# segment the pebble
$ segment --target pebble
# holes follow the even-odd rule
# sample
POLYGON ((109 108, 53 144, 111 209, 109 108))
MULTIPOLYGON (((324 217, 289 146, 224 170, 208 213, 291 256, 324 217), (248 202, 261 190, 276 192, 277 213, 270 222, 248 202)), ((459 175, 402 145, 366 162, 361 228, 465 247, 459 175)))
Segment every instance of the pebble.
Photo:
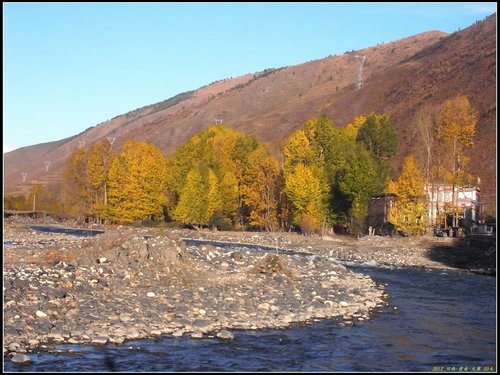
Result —
POLYGON ((46 318, 48 315, 42 311, 38 310, 37 312, 36 310, 36 316, 39 318, 46 318))
MULTIPOLYGON (((384 288, 378 285, 369 277, 361 277, 344 266, 330 261, 325 257, 305 258, 282 256, 266 258, 266 254, 240 246, 227 248, 215 245, 187 246, 178 240, 172 240, 165 236, 155 236, 153 230, 123 227, 90 239, 50 233, 37 232, 34 238, 41 247, 33 247, 28 236, 7 230, 5 240, 15 237, 20 247, 4 247, 4 251, 15 251, 7 254, 25 260, 4 262, 4 301, 4 331, 20 334, 4 336, 4 353, 16 353, 58 343, 105 345, 109 343, 122 344, 128 340, 168 335, 180 337, 186 334, 195 339, 215 336, 227 340, 235 339, 231 329, 284 328, 295 322, 306 322, 316 319, 345 317, 345 324, 354 319, 352 314, 362 310, 365 315, 356 317, 369 319, 371 309, 384 304, 384 288), (48 261, 48 251, 59 246, 66 248, 59 256, 71 254, 75 257, 48 261), (16 283, 22 276, 24 284, 9 288, 10 283, 16 283), (265 264, 266 259, 273 263, 265 264)), ((257 243, 273 239, 269 254, 275 254, 276 241, 271 235, 259 234, 252 237, 252 242, 257 243)), ((321 252, 321 248, 302 246, 303 250, 321 252)), ((282 237, 279 246, 293 246, 282 237)), ((293 237, 301 247, 303 236, 293 237)), ((173 233, 179 238, 185 237, 186 232, 173 233)), ((228 242, 236 240, 228 237, 228 242)))

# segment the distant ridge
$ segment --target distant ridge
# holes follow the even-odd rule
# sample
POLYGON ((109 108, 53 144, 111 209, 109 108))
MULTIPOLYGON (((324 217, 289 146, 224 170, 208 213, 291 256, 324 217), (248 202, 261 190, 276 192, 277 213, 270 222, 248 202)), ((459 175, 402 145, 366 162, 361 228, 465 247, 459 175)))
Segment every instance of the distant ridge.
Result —
POLYGON ((418 134, 413 124, 415 114, 422 105, 439 104, 456 94, 466 94, 480 115, 471 160, 475 172, 480 177, 483 202, 496 205, 496 13, 460 31, 449 34, 438 31, 431 31, 356 51, 347 52, 339 56, 331 56, 293 66, 270 68, 258 73, 220 80, 195 90, 182 93, 163 101, 134 110, 89 128, 77 135, 61 140, 21 148, 4 154, 4 194, 25 193, 34 182, 46 183, 59 176, 67 156, 83 142, 87 146, 104 137, 114 137, 117 151, 126 139, 132 138, 152 142, 162 149, 166 156, 172 155, 177 147, 190 138, 194 133, 207 127, 217 119, 227 125, 244 132, 254 134, 263 141, 278 142, 300 127, 307 118, 324 114, 332 118, 336 126, 343 127, 357 115, 373 112, 391 114, 399 136, 399 149, 394 162, 396 170, 400 169, 404 157, 415 147, 418 134), (49 172, 45 171, 45 160, 51 160, 49 172), (365 56, 363 61, 360 86, 360 56, 365 56), (27 173, 26 182, 22 183, 21 172, 27 173))

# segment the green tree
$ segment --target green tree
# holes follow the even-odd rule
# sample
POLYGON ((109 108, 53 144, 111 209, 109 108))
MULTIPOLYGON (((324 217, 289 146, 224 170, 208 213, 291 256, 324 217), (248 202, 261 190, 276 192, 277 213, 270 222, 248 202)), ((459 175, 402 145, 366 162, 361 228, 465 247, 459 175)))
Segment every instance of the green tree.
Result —
POLYGON ((345 168, 338 173, 338 187, 340 192, 351 202, 350 217, 350 229, 351 233, 356 233, 363 225, 367 212, 368 202, 372 195, 376 193, 379 188, 377 178, 377 166, 372 156, 363 146, 358 144, 348 152, 346 162, 345 168))
POLYGON ((371 114, 366 117, 366 121, 362 124, 358 131, 356 139, 357 142, 363 144, 369 152, 377 158, 382 159, 387 159, 395 155, 397 148, 397 135, 391 118, 385 114, 371 114))
POLYGON ((377 164, 377 174, 378 190, 382 191, 385 187, 391 175, 392 171, 390 160, 395 154, 397 149, 397 134, 390 116, 383 114, 371 114, 366 117, 366 121, 362 124, 357 133, 356 142, 362 144, 373 156, 377 164))

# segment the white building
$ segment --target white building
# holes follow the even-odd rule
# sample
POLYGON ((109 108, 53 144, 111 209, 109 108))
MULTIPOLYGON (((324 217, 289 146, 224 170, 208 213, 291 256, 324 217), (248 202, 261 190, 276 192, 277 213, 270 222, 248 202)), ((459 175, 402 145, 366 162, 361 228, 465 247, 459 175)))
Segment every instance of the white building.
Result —
MULTIPOLYGON (((458 212, 459 218, 465 221, 464 226, 468 227, 472 221, 477 222, 480 220, 480 189, 477 187, 455 187, 454 191, 457 197, 456 201, 459 210, 458 212)), ((440 213, 444 213, 445 205, 451 205, 453 201, 453 186, 450 184, 434 184, 425 188, 428 200, 428 215, 430 223, 435 224, 436 220, 440 213)))

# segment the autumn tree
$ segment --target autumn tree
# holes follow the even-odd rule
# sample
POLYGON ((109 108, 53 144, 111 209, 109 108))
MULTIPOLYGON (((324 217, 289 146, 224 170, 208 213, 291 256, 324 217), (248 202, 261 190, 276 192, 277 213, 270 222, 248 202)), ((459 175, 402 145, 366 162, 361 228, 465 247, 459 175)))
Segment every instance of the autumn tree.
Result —
POLYGON ((388 185, 387 191, 396 194, 396 199, 389 213, 389 221, 394 225, 396 229, 410 235, 420 235, 424 233, 427 225, 426 217, 427 215, 427 209, 425 187, 425 176, 412 153, 405 159, 401 174, 397 180, 391 180, 388 185))
POLYGON ((167 173, 165 160, 161 151, 154 144, 133 140, 128 140, 123 145, 121 155, 112 159, 109 171, 108 198, 108 204, 106 208, 106 217, 113 221, 124 222, 132 222, 147 219, 160 219, 163 215, 163 209, 167 202, 165 194, 167 173))
POLYGON ((351 123, 347 124, 344 130, 344 133, 347 138, 348 139, 354 142, 356 140, 357 136, 359 130, 367 120, 366 116, 362 115, 358 115, 353 119, 351 123))
POLYGON ((207 189, 206 180, 198 168, 193 168, 188 173, 186 177, 186 182, 181 192, 179 201, 172 213, 172 218, 176 221, 194 226, 195 228, 199 228, 208 224, 207 215, 207 189))
POLYGON ((466 95, 459 95, 444 102, 442 106, 438 122, 439 132, 438 131, 440 145, 446 153, 446 163, 449 167, 450 177, 453 188, 452 204, 453 210, 453 226, 458 226, 457 203, 457 196, 456 187, 464 185, 470 176, 466 173, 466 169, 469 159, 468 152, 473 145, 473 139, 475 134, 478 116, 476 111, 472 108, 466 95))
POLYGON ((293 208, 293 223, 299 226, 304 233, 308 234, 319 231, 322 227, 326 218, 326 214, 324 205, 322 201, 322 193, 325 189, 321 185, 320 179, 315 176, 311 168, 301 163, 295 166, 294 170, 285 177, 285 190, 287 197, 291 203, 293 208))
POLYGON ((23 195, 4 195, 4 210, 18 210, 20 211, 31 210, 28 197, 23 195))
POLYGON ((86 216, 90 207, 90 198, 89 185, 87 175, 87 166, 88 152, 83 148, 78 148, 66 159, 62 175, 63 181, 63 198, 69 214, 81 218, 86 216))
POLYGON ((205 209, 205 222, 209 224, 221 224, 219 220, 222 220, 222 213, 223 197, 221 193, 220 187, 219 180, 217 176, 212 169, 208 169, 207 184, 206 201, 207 203, 205 209))
MULTIPOLYGON (((291 174, 296 172, 297 165, 301 164, 309 169, 318 182, 321 189, 318 196, 321 207, 320 211, 323 216, 323 226, 327 224, 332 224, 334 215, 330 209, 331 198, 331 187, 333 183, 334 176, 342 158, 337 147, 337 143, 339 131, 334 128, 332 120, 326 116, 323 116, 318 119, 313 117, 307 120, 303 125, 303 129, 295 131, 289 138, 284 148, 284 154, 283 171, 285 183, 291 174)), ((296 224, 297 222, 297 212, 293 212, 298 208, 292 201, 290 204, 291 213, 296 224)), ((286 194, 287 199, 290 199, 290 195, 286 194)))
MULTIPOLYGON (((221 125, 214 125, 196 134, 177 150, 176 154, 168 160, 168 183, 169 211, 174 219, 188 224, 192 224, 180 219, 185 216, 180 215, 177 206, 182 201, 187 204, 181 196, 191 189, 185 190, 188 174, 196 168, 204 180, 204 184, 208 186, 208 174, 210 169, 213 173, 212 182, 217 177, 220 200, 220 206, 217 210, 212 212, 212 217, 204 221, 212 222, 212 224, 232 226, 237 222, 242 226, 245 218, 241 190, 243 175, 249 154, 259 145, 255 137, 246 135, 221 125)), ((215 196, 216 187, 212 184, 212 196, 215 196)), ((195 225, 202 225, 201 221, 195 225)), ((184 213, 184 207, 180 210, 184 213)))
POLYGON ((313 155, 310 142, 304 130, 297 130, 292 133, 288 139, 284 148, 284 163, 283 167, 285 174, 292 173, 296 165, 301 164, 309 166, 313 163, 313 155))
POLYGON ((234 226, 238 218, 238 211, 240 207, 240 199, 241 201, 239 184, 238 180, 233 172, 227 171, 223 176, 219 183, 219 190, 221 199, 220 218, 221 224, 226 227, 230 228, 234 226))
POLYGON ((281 177, 279 163, 271 154, 268 146, 263 144, 253 151, 249 156, 243 179, 242 192, 244 203, 250 208, 249 223, 254 226, 269 231, 277 230, 278 225, 278 214, 279 190, 280 186, 279 181, 281 177))
POLYGON ((112 159, 112 147, 110 143, 107 139, 102 139, 101 141, 94 143, 90 149, 88 157, 86 170, 90 192, 91 205, 90 210, 92 215, 93 215, 99 223, 107 205, 107 192, 108 174, 110 163, 112 159))

